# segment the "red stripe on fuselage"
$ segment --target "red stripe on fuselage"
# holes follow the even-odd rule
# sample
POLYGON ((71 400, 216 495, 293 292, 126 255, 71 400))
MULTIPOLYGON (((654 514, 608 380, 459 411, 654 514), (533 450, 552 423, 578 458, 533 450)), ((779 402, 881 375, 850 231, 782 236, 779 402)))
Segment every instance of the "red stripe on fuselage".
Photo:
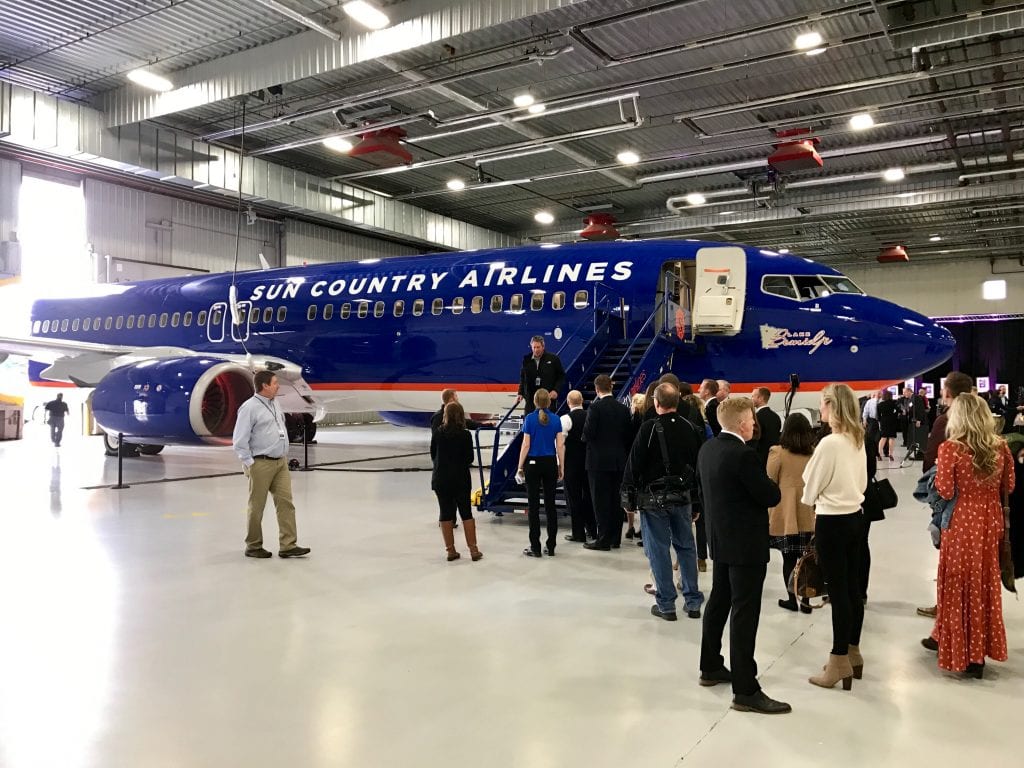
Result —
MULTIPOLYGON (((339 383, 318 383, 310 385, 313 390, 354 391, 439 391, 445 388, 451 388, 459 391, 488 392, 515 392, 519 389, 517 384, 490 384, 439 382, 435 383, 415 382, 404 383, 386 382, 341 382, 339 383)), ((785 393, 789 391, 789 383, 767 382, 755 383, 731 383, 731 393, 736 394, 748 394, 757 388, 764 387, 773 392, 785 393)), ((875 390, 902 383, 902 381, 854 381, 846 382, 853 390, 875 390)), ((821 391, 832 381, 822 382, 802 382, 798 391, 821 391)), ((697 381, 693 389, 700 387, 697 381)))

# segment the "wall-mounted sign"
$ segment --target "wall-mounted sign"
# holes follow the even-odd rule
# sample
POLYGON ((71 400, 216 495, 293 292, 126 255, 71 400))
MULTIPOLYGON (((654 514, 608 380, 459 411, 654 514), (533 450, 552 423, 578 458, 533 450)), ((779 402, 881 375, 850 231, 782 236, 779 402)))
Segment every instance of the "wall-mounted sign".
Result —
POLYGON ((990 391, 990 378, 986 376, 984 377, 977 377, 976 382, 977 387, 979 394, 983 394, 990 391))

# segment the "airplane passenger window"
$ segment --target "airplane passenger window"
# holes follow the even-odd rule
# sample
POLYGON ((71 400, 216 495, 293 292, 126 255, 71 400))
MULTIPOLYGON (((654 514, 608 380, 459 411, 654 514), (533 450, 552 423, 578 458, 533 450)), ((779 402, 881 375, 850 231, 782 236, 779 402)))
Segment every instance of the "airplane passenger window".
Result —
POLYGON ((832 276, 821 276, 821 278, 829 289, 834 293, 842 293, 863 295, 864 292, 850 279, 845 276, 836 277, 832 276))
MULTIPOLYGON (((213 309, 211 315, 211 324, 215 326, 220 326, 223 322, 224 316, 224 312, 222 308, 218 307, 213 309)), ((150 320, 149 327, 153 327, 153 319, 155 316, 151 315, 150 320)))
POLYGON ((61 322, 61 332, 63 333, 67 331, 69 323, 68 319, 63 319, 61 322))
POLYGON ((318 311, 316 305, 309 305, 307 312, 307 320, 312 321, 316 319, 318 311))
MULTIPOLYGON (((250 309, 249 320, 249 324, 257 324, 260 319, 260 310, 257 306, 250 309)), ((172 317, 172 326, 177 327, 178 324, 177 319, 179 313, 175 313, 172 317)))
POLYGON ((474 315, 482 312, 483 308, 483 296, 474 296, 471 302, 471 311, 474 315))
POLYGON ((135 324, 135 315, 128 315, 126 319, 126 325, 127 329, 133 329, 135 324))
MULTIPOLYGON (((159 324, 162 329, 167 326, 169 318, 167 313, 161 313, 159 320, 159 324)), ((108 320, 109 322, 109 317, 108 320)))
POLYGON ((575 293, 573 305, 576 310, 588 308, 589 300, 589 293, 585 290, 580 290, 575 293))
POLYGON ((190 310, 184 313, 183 323, 184 327, 190 327, 192 323, 193 314, 190 310))
POLYGON ((552 308, 555 310, 561 310, 565 307, 566 299, 566 293, 563 291, 557 291, 552 296, 552 308))
POLYGON ((104 330, 110 330, 113 325, 113 318, 109 316, 105 319, 104 330))
POLYGON ((404 313, 405 309, 405 304, 404 300, 395 300, 393 308, 393 313, 394 317, 402 317, 404 313))
POLYGON ((359 303, 357 313, 358 318, 362 319, 367 317, 369 312, 369 306, 368 302, 364 301, 359 303))
POLYGON ((423 299, 416 299, 413 304, 412 313, 415 316, 421 316, 424 311, 424 307, 425 303, 423 299))
POLYGON ((494 295, 496 296, 492 296, 490 304, 490 311, 493 313, 498 313, 502 311, 503 301, 503 296, 499 295, 494 295))
POLYGON ((137 324, 140 329, 144 327, 145 325, 146 316, 143 314, 138 315, 137 324))
MULTIPOLYGON (((157 317, 155 313, 148 315, 147 324, 148 328, 152 328, 156 327, 156 323, 157 317)), ((98 328, 99 322, 98 317, 94 323, 94 328, 98 328)))
MULTIPOLYGON (((101 317, 95 317, 93 322, 93 326, 94 330, 99 330, 101 325, 101 317)), ((56 325, 53 328, 54 332, 56 329, 56 325)))
POLYGON ((37 320, 33 322, 32 331, 33 334, 38 334, 41 330, 41 322, 37 320))
POLYGON ((80 325, 80 319, 76 318, 75 318, 72 323, 72 331, 76 333, 79 329, 80 325))
MULTIPOLYGON (((83 331, 87 331, 91 330, 91 318, 85 318, 83 322, 83 331)), ((45 327, 46 323, 44 321, 44 326, 43 333, 47 332, 45 327)))
POLYGON ((385 311, 385 301, 377 301, 374 306, 374 317, 379 318, 383 316, 385 311))
POLYGON ((344 320, 349 318, 351 313, 351 304, 347 302, 342 305, 340 311, 340 319, 344 320))
POLYGON ((830 291, 817 275, 795 275, 793 278, 796 284, 800 299, 805 300, 817 299, 829 295, 830 291))
MULTIPOLYGON (((273 307, 266 307, 263 311, 263 318, 262 322, 265 324, 270 324, 273 320, 273 307)), ((186 318, 188 318, 190 313, 186 313, 186 318)), ((186 320, 186 326, 188 323, 186 320)))
POLYGON ((325 321, 332 319, 334 310, 333 304, 326 304, 323 308, 322 316, 325 321))
MULTIPOLYGON (((197 326, 205 326, 207 319, 207 310, 203 310, 198 313, 197 320, 197 326)), ((141 328, 141 319, 139 324, 141 328)))
POLYGON ((462 297, 457 297, 453 299, 452 306, 452 313, 455 315, 460 315, 464 311, 465 303, 465 299, 462 297))
POLYGON ((287 307, 282 306, 277 309, 277 323, 284 323, 286 319, 287 315, 287 307))
POLYGON ((762 278, 762 292, 769 295, 773 295, 791 299, 798 299, 796 290, 790 277, 783 275, 767 275, 762 278))
POLYGON ((42 331, 43 333, 47 333, 49 332, 50 322, 49 320, 44 320, 42 326, 42 331))
POLYGON ((115 319, 115 328, 120 331, 123 327, 124 321, 124 317, 119 315, 115 319))
POLYGON ((512 295, 510 298, 509 310, 513 312, 521 312, 523 309, 523 294, 516 293, 512 295))
POLYGON ((544 306, 545 295, 543 291, 534 291, 531 296, 531 311, 540 311, 544 306))
POLYGON ((441 298, 435 298, 432 302, 432 314, 436 316, 441 314, 443 310, 444 306, 444 300, 441 298))

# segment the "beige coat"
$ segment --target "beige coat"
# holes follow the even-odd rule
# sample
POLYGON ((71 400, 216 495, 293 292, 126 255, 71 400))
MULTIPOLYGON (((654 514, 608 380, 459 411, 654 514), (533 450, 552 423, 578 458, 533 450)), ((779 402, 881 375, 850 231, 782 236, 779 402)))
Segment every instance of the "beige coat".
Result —
POLYGON ((814 531, 815 514, 813 507, 800 503, 804 487, 803 472, 811 457, 792 453, 777 445, 770 449, 767 462, 767 474, 779 486, 781 493, 781 500, 778 506, 769 509, 769 532, 771 536, 792 535, 814 531))

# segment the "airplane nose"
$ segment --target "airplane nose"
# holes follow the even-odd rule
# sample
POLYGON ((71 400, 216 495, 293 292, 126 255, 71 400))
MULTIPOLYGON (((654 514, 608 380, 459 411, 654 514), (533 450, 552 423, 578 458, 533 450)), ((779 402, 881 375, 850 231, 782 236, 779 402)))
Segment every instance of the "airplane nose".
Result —
POLYGON ((920 325, 915 334, 920 345, 920 364, 923 370, 929 370, 943 363, 952 356, 956 345, 955 339, 948 329, 923 316, 919 315, 912 319, 920 325))

